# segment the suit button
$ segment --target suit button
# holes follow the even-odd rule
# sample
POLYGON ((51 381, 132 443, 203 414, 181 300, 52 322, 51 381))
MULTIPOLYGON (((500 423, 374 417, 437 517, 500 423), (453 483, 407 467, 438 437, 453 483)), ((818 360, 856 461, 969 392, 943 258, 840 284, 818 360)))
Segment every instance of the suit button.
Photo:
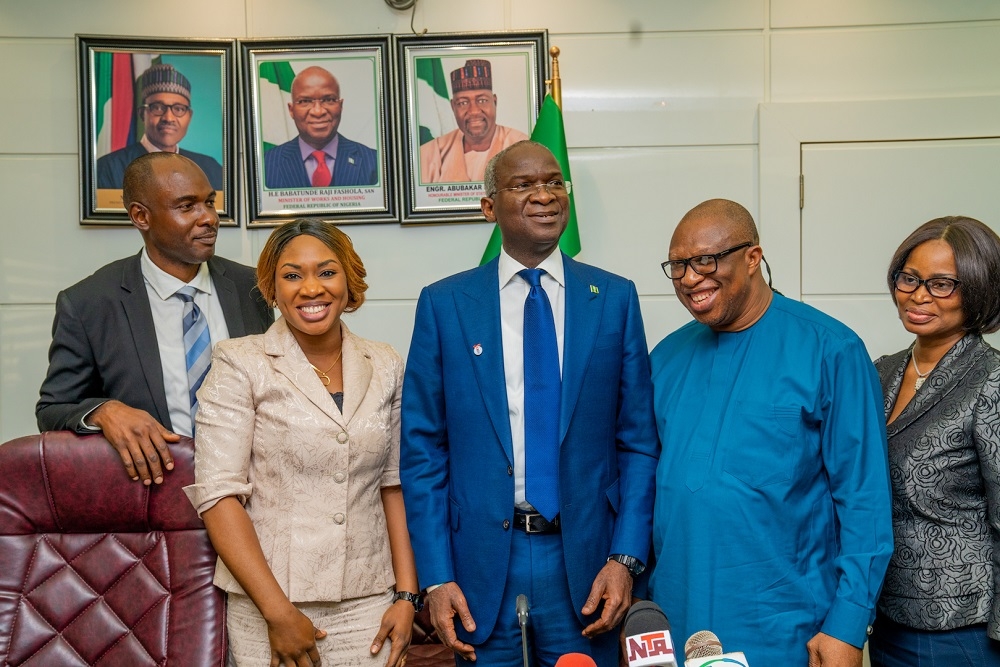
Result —
POLYGON ((509 465, 507 469, 507 473, 509 476, 513 474, 513 470, 512 466, 509 465))
POLYGON ((336 472, 333 477, 336 483, 342 483, 346 480, 346 475, 342 472, 336 472))
POLYGON ((337 438, 338 442, 342 444, 347 442, 349 437, 347 433, 342 431, 337 436, 337 438))
POLYGON ((510 526, 510 521, 506 519, 503 522, 503 528, 504 530, 508 530, 510 526))
POLYGON ((336 513, 333 517, 334 522, 339 525, 343 524, 345 520, 345 515, 342 513, 336 513))

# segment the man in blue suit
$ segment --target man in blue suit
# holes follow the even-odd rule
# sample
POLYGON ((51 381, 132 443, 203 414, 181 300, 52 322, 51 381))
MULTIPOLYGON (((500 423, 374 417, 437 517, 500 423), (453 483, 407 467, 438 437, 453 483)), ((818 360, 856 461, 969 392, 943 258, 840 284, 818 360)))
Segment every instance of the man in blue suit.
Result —
POLYGON ((487 220, 498 222, 504 239, 500 257, 481 267, 445 279, 421 291, 404 381, 402 410, 401 479, 418 572, 438 634, 462 662, 473 660, 491 666, 522 665, 516 598, 520 593, 529 596, 533 665, 552 665, 566 652, 588 653, 603 667, 617 664, 617 627, 632 600, 633 578, 641 574, 649 554, 654 477, 659 449, 652 412, 650 369, 636 289, 630 281, 570 259, 557 246, 568 219, 570 182, 565 184, 557 161, 544 146, 524 140, 498 153, 487 166, 482 209, 487 220))
POLYGON ((299 133, 299 137, 264 152, 264 182, 267 189, 375 185, 378 181, 378 158, 375 150, 346 138, 338 133, 344 101, 340 94, 339 83, 331 73, 321 67, 313 66, 305 69, 296 76, 291 87, 292 100, 288 105, 288 109, 299 133))

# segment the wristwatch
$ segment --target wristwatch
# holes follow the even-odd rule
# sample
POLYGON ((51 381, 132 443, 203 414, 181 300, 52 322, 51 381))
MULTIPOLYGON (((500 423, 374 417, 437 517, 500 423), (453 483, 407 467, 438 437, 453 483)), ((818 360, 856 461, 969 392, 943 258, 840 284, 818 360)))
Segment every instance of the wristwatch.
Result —
POLYGON ((621 554, 613 554, 609 556, 608 561, 612 561, 613 560, 625 566, 633 578, 637 577, 643 573, 645 569, 645 565, 637 558, 633 556, 621 554))
POLYGON ((421 611, 423 607, 423 603, 420 595, 405 591, 398 591, 394 593, 393 599, 393 603, 402 600, 409 601, 417 612, 421 611))

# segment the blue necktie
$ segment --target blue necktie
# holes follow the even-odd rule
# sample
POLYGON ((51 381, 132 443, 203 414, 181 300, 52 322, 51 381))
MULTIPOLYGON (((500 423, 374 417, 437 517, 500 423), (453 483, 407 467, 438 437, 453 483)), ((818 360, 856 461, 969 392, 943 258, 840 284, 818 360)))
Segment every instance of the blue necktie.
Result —
POLYGON ((183 326, 183 338, 191 409, 192 431, 197 407, 197 401, 196 392, 200 387, 209 369, 211 361, 211 342, 207 319, 193 300, 198 290, 191 286, 185 286, 174 294, 184 302, 182 322, 183 326))
POLYGON ((531 287, 524 306, 523 345, 525 440, 525 499, 548 520, 553 520, 559 512, 558 436, 560 412, 561 378, 554 318, 548 297, 540 282, 543 269, 524 269, 518 273, 531 287))

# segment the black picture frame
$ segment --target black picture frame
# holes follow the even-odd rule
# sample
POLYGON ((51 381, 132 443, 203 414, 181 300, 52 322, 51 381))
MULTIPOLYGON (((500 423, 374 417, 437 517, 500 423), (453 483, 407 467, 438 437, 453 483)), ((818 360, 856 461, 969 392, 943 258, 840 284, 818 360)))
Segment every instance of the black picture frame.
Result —
POLYGON ((78 105, 80 187, 80 223, 86 225, 131 225, 121 198, 121 178, 125 167, 134 158, 149 150, 145 144, 167 150, 176 149, 199 164, 217 190, 216 205, 222 225, 237 226, 238 189, 237 136, 235 131, 236 39, 172 39, 86 35, 76 34, 76 47, 79 88, 78 105), (141 85, 150 81, 143 74, 156 65, 174 90, 167 94, 168 105, 189 96, 189 111, 177 118, 172 111, 165 111, 157 120, 143 106, 141 85))
POLYGON ((243 136, 247 162, 249 226, 274 226, 294 217, 322 218, 338 224, 398 222, 398 185, 394 166, 396 145, 392 111, 394 107, 389 35, 293 39, 240 40, 244 114, 243 136), (336 137, 336 156, 326 155, 331 183, 325 187, 311 184, 318 165, 309 152, 321 141, 331 141, 336 137), (336 96, 318 92, 318 98, 299 97, 313 102, 308 109, 293 106, 292 82, 301 74, 299 86, 317 86, 309 90, 333 90, 323 83, 331 74, 340 93, 336 96), (340 102, 321 102, 326 98, 340 102))
POLYGON ((398 92, 397 121, 402 153, 399 161, 403 195, 402 223, 440 223, 482 221, 480 200, 484 193, 481 180, 473 180, 469 173, 483 170, 486 160, 505 146, 530 136, 544 96, 548 59, 548 34, 545 30, 486 33, 457 33, 417 36, 396 36, 395 41, 398 92), (478 118, 463 117, 463 130, 459 125, 459 115, 463 113, 453 102, 453 71, 483 75, 483 71, 468 64, 470 60, 487 60, 493 103, 483 98, 483 114, 488 117, 492 113, 495 128, 489 148, 477 156, 473 170, 464 165, 464 139, 492 123, 478 118))

